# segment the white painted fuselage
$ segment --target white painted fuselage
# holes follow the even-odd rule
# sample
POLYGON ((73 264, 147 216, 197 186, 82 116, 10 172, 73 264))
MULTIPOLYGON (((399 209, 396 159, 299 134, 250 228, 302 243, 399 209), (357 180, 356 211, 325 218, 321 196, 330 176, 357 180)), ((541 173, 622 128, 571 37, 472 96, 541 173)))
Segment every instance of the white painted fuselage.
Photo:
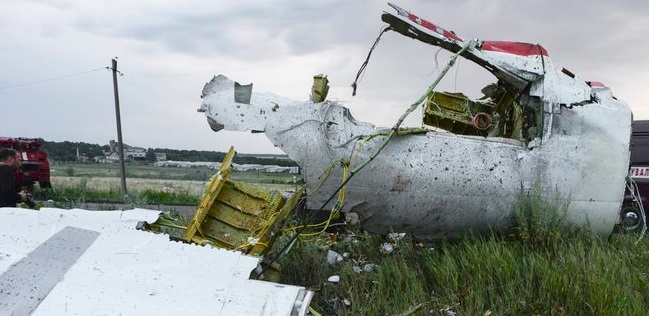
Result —
MULTIPOLYGON (((469 231, 483 232, 510 225, 514 208, 521 193, 536 189, 562 205, 567 204, 569 217, 578 224, 587 224, 603 235, 610 234, 617 219, 623 196, 626 172, 628 166, 631 113, 625 104, 612 98, 608 89, 601 89, 600 102, 560 109, 560 113, 546 112, 544 139, 537 139, 537 144, 526 144, 512 139, 457 135, 439 130, 395 136, 372 162, 355 175, 347 184, 343 212, 358 213, 363 228, 378 233, 407 232, 426 240, 456 237, 469 231)), ((342 167, 335 167, 319 190, 315 189, 328 168, 342 159, 349 161, 351 170, 367 159, 383 141, 385 136, 367 137, 385 129, 354 120, 346 108, 334 102, 313 103, 292 101, 270 94, 252 94, 250 104, 234 103, 234 82, 219 75, 207 84, 201 107, 214 130, 263 131, 272 142, 298 164, 308 188, 307 208, 319 210, 343 181, 342 167)), ((333 208, 334 200, 323 209, 333 208)))
MULTIPOLYGON (((560 211, 566 206, 569 219, 575 223, 588 226, 605 237, 610 234, 617 220, 623 198, 628 167, 632 114, 627 104, 613 97, 610 89, 597 82, 587 82, 569 71, 557 69, 544 48, 539 45, 514 42, 463 40, 455 34, 391 4, 398 14, 383 13, 382 19, 394 31, 460 55, 487 69, 498 79, 497 84, 513 101, 509 103, 494 103, 494 113, 505 123, 507 113, 523 113, 511 120, 526 131, 508 138, 459 135, 435 128, 426 132, 394 136, 373 160, 351 178, 346 185, 343 212, 358 214, 363 228, 376 233, 406 232, 427 240, 456 237, 470 231, 482 232, 509 226, 521 193, 540 194, 560 211)), ((368 160, 385 141, 388 129, 355 120, 346 108, 335 102, 318 103, 293 101, 271 94, 259 94, 245 89, 219 74, 203 88, 201 109, 213 130, 251 131, 264 132, 269 139, 299 165, 308 187, 307 208, 312 209, 332 209, 336 199, 323 205, 333 195, 344 180, 340 161, 348 162, 350 171, 368 160), (332 164, 338 166, 330 173, 326 172, 332 164), (315 189, 326 174, 322 187, 315 189)))

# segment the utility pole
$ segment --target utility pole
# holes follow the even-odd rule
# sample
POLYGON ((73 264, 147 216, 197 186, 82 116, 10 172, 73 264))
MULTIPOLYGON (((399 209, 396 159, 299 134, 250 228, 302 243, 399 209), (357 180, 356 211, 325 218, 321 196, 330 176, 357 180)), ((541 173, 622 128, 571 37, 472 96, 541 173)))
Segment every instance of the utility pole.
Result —
POLYGON ((112 61, 112 68, 114 92, 115 106, 116 119, 118 140, 118 153, 120 158, 121 174, 121 185, 123 193, 125 198, 128 196, 126 184, 125 159, 124 155, 122 135, 121 128, 121 120, 120 115, 119 100, 117 78, 117 62, 115 58, 112 61))

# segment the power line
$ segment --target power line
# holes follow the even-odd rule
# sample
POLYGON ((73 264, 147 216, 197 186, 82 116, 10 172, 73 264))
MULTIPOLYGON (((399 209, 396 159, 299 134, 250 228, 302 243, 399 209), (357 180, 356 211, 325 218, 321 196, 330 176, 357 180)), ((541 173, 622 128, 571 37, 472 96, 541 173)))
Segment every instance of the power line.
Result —
POLYGON ((52 78, 44 79, 25 83, 6 86, 0 87, 0 90, 8 89, 13 88, 31 85, 47 82, 52 81, 63 79, 71 77, 78 76, 101 70, 108 69, 110 69, 110 67, 101 67, 103 68, 99 68, 82 72, 60 76, 52 78))

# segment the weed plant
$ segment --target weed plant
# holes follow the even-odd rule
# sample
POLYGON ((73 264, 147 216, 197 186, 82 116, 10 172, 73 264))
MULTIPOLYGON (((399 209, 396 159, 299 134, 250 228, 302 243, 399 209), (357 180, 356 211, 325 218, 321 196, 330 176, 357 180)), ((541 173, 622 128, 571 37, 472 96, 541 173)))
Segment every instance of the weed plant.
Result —
POLYGON ((382 244, 389 242, 388 238, 358 231, 341 235, 324 235, 321 242, 299 242, 280 260, 283 283, 303 285, 317 292, 310 306, 323 315, 646 315, 646 308, 649 304, 649 287, 647 271, 649 264, 649 242, 645 239, 638 241, 636 235, 613 235, 606 241, 586 229, 569 225, 566 221, 567 205, 560 199, 545 200, 537 193, 522 196, 514 213, 514 227, 505 233, 486 235, 468 235, 460 239, 432 244, 418 243, 407 237, 391 243, 395 251, 386 255, 380 251, 382 244), (332 265, 325 260, 328 249, 344 255, 344 259, 332 265), (340 275, 340 283, 327 282, 330 275, 340 275))

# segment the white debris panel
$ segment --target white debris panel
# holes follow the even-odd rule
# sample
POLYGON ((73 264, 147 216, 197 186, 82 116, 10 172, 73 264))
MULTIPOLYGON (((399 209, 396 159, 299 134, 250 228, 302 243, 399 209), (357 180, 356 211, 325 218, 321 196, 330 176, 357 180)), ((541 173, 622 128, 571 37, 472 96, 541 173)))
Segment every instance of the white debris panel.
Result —
POLYGON ((313 293, 301 287, 248 279, 251 272, 256 267, 260 259, 232 251, 171 241, 167 235, 137 230, 135 225, 142 220, 151 223, 158 218, 159 211, 138 209, 125 211, 90 211, 78 209, 69 210, 44 208, 39 211, 16 208, 0 208, 0 314, 30 313, 34 315, 305 315, 313 293), (55 277, 52 289, 45 291, 42 298, 34 298, 42 289, 43 280, 55 277), (81 246, 72 243, 75 236, 90 236, 96 239, 83 242, 81 246), (76 252, 71 260, 61 260, 67 251, 55 250, 65 248, 76 252), (40 272, 27 275, 14 275, 18 272, 25 274, 26 265, 40 272), (68 270, 56 279, 56 270, 68 270), (62 243, 62 236, 69 238, 71 244, 62 243), (32 306, 30 302, 41 300, 32 306), (49 271, 43 276, 43 270, 49 271))

